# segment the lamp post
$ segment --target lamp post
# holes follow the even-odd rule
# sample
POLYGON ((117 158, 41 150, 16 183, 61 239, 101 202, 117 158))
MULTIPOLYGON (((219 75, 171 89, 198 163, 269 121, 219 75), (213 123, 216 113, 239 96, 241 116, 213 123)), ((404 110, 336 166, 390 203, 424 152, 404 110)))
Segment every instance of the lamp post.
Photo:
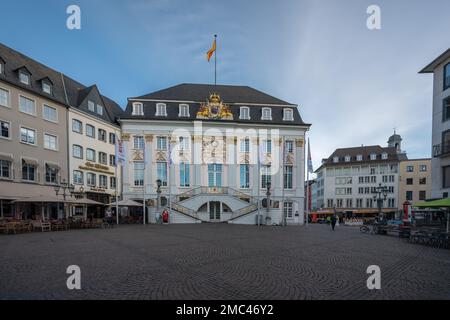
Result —
POLYGON ((383 220, 384 217, 383 216, 382 209, 384 201, 386 201, 387 196, 388 192, 388 188, 380 183, 378 187, 375 187, 375 191, 373 192, 374 196, 374 200, 377 202, 378 212, 378 213, 380 220, 383 220))
POLYGON ((66 197, 68 196, 72 196, 75 190, 75 186, 72 184, 67 183, 65 179, 63 179, 61 183, 57 185, 56 184, 54 188, 56 195, 56 196, 61 195, 63 196, 64 202, 63 206, 64 210, 63 210, 66 217, 65 210, 66 206, 65 205, 66 197), (65 192, 68 191, 68 193, 65 192))
POLYGON ((270 202, 271 190, 270 192, 271 186, 271 181, 267 181, 266 186, 267 189, 266 194, 267 198, 266 211, 267 211, 266 216, 266 220, 268 220, 270 211, 270 202))
POLYGON ((158 216, 160 214, 161 200, 161 188, 162 182, 159 178, 156 182, 157 184, 157 191, 156 189, 157 195, 157 212, 158 216))

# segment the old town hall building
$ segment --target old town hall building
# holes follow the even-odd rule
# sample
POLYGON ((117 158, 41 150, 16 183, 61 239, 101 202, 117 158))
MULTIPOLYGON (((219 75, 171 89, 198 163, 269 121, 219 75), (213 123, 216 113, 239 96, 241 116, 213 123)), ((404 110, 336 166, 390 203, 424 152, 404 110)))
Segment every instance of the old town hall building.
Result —
POLYGON ((281 100, 249 87, 241 86, 182 84, 136 98, 129 98, 125 116, 120 119, 125 156, 123 174, 123 196, 125 200, 145 201, 148 222, 154 222, 165 207, 171 211, 171 223, 223 222, 246 224, 254 224, 258 221, 264 224, 302 224, 304 220, 305 133, 310 126, 303 122, 296 105, 281 100))

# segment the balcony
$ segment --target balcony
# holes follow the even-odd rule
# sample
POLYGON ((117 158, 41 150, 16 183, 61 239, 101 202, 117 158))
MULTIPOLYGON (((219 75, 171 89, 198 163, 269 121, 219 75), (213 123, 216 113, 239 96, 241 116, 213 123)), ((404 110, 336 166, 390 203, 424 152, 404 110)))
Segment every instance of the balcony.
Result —
POLYGON ((440 144, 433 146, 433 157, 445 157, 450 156, 450 143, 442 143, 444 144, 440 144))

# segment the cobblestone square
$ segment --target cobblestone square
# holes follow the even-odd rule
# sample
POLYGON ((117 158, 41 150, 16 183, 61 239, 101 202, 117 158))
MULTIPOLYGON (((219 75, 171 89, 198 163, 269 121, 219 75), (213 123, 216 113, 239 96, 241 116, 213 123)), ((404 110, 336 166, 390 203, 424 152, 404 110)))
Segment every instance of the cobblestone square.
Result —
POLYGON ((450 299, 450 251, 409 244, 406 240, 393 237, 361 234, 358 229, 347 227, 338 227, 335 233, 326 225, 312 225, 308 227, 264 227, 218 224, 202 224, 198 225, 136 225, 122 226, 109 230, 80 230, 0 236, 0 299, 247 299, 450 299), (66 268, 70 265, 78 265, 81 269, 81 290, 68 290, 66 286, 66 268), (369 265, 378 265, 381 269, 381 290, 369 291, 366 286, 367 275, 366 270, 369 265))

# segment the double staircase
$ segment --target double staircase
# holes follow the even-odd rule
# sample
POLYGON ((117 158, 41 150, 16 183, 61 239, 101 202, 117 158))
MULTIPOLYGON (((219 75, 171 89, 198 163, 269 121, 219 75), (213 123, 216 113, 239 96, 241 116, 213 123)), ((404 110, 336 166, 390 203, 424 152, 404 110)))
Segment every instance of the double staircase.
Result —
POLYGON ((209 220, 202 219, 197 212, 183 205, 182 203, 190 199, 201 196, 206 195, 222 195, 229 196, 240 201, 248 203, 249 204, 239 209, 232 212, 231 217, 228 221, 231 221, 236 219, 247 215, 253 213, 258 210, 258 201, 256 198, 232 188, 228 187, 197 187, 176 196, 175 199, 172 199, 172 210, 173 210, 196 220, 205 222, 209 220))

